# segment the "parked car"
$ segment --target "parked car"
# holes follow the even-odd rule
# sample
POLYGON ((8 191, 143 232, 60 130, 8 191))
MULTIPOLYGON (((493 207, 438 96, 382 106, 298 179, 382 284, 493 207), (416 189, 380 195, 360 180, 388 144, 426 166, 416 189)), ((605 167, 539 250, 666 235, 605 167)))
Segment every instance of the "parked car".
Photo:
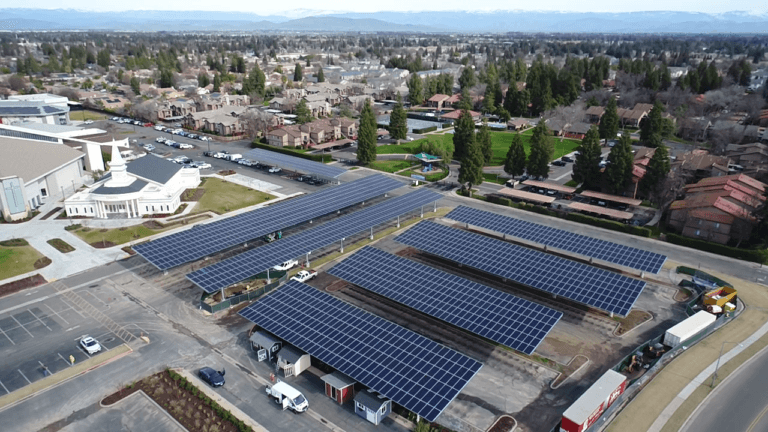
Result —
POLYGON ((286 271, 298 265, 298 261, 296 260, 289 260, 272 268, 275 270, 282 271, 286 271))
POLYGON ((153 128, 158 131, 163 131, 165 127, 158 125, 153 128))
POLYGON ((305 412, 308 408, 308 402, 302 393, 286 383, 282 381, 278 381, 275 385, 265 387, 267 396, 273 398, 275 402, 283 407, 283 409, 290 409, 297 413, 305 412))
POLYGON ((176 144, 176 142, 172 140, 168 139, 164 142, 167 146, 174 146, 172 145, 176 144))
POLYGON ((94 123, 93 120, 88 120, 84 121, 84 123, 85 125, 89 125, 94 123))
POLYGON ((113 121, 117 121, 121 119, 118 117, 113 117, 109 120, 113 121))
POLYGON ((166 142, 166 138, 162 137, 157 137, 155 140, 155 142, 160 143, 164 143, 166 142))
POLYGON ((210 151, 204 151, 203 154, 203 156, 209 157, 213 157, 216 152, 210 151))
POLYGON ((179 123, 175 123, 174 125, 173 123, 173 127, 177 128, 181 128, 183 126, 179 123))
POLYGON ((228 154, 225 158, 226 160, 235 162, 236 161, 242 158, 242 155, 240 154, 228 154))
POLYGON ((202 161, 194 161, 190 164, 193 166, 200 169, 211 169, 212 167, 213 166, 209 163, 202 161))
POLYGON ((198 139, 202 141, 211 141, 211 138, 207 136, 199 136, 198 139))
POLYGON ((173 159, 178 163, 187 163, 191 162, 191 158, 190 160, 187 156, 177 156, 177 157, 173 159))
POLYGON ((155 146, 151 144, 145 144, 144 146, 145 150, 150 151, 150 152, 155 150, 155 146))
POLYGON ((213 387, 219 387, 225 385, 225 378, 224 380, 225 371, 222 369, 221 371, 217 371, 210 367, 204 367, 199 370, 198 374, 199 378, 213 387))
POLYGON ((570 163, 574 162, 574 159, 572 157, 566 156, 564 156, 560 159, 564 162, 570 162, 570 163))
POLYGON ((282 171, 283 170, 279 167, 274 166, 269 169, 269 173, 278 173, 282 171))
POLYGON ((193 149, 194 147, 193 145, 185 143, 179 143, 179 148, 182 149, 193 149))
POLYGON ((301 271, 300 271, 294 276, 290 279, 292 280, 300 282, 305 282, 315 278, 317 276, 317 272, 313 270, 303 270, 301 271))
POLYGON ((94 354, 101 351, 101 345, 93 338, 85 334, 80 340, 80 344, 83 349, 90 355, 94 354))
POLYGON ((195 134, 187 134, 187 137, 191 139, 195 139, 199 136, 195 134))
POLYGON ((561 160, 556 160, 552 162, 552 165, 559 166, 565 166, 568 164, 565 161, 561 160))
POLYGON ((253 164, 251 160, 242 158, 238 160, 237 159, 237 163, 245 166, 252 166, 253 164))
POLYGON ((142 125, 145 127, 153 127, 154 125, 154 124, 150 122, 147 122, 142 125))

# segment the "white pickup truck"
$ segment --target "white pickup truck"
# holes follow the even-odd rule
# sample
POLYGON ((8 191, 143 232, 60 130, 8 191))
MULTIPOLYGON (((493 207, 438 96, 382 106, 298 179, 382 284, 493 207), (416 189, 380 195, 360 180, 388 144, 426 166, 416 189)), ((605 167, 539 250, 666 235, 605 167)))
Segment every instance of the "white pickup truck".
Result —
POLYGON ((282 381, 278 381, 276 384, 266 387, 266 394, 274 399, 277 404, 282 404, 283 410, 290 409, 297 413, 305 412, 308 408, 308 402, 301 392, 282 381))
POLYGON ((317 272, 313 270, 300 270, 295 276, 291 277, 291 280, 301 282, 303 283, 312 279, 316 277, 317 276, 317 272))

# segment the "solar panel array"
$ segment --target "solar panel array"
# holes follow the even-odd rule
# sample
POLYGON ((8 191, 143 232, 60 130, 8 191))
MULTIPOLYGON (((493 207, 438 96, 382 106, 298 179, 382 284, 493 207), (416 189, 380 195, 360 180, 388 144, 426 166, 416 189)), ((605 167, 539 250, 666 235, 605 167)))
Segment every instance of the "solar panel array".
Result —
POLYGON ((199 259, 260 237, 313 219, 378 196, 402 186, 401 182, 383 175, 374 175, 354 181, 258 209, 219 221, 200 225, 188 230, 132 247, 135 251, 161 270, 165 270, 199 259))
POLYGON ((258 161, 263 164, 275 166, 290 170, 307 174, 312 174, 331 179, 336 178, 346 172, 346 170, 337 166, 329 165, 319 162, 315 162, 310 160, 283 154, 263 149, 253 149, 244 154, 245 158, 258 161))
POLYGON ((647 283, 607 271, 477 234, 455 229, 431 222, 424 221, 399 236, 394 240, 446 259, 559 296, 599 309, 623 316, 627 315, 647 283))
POLYGON ((424 188, 347 215, 294 235, 289 236, 270 244, 250 250, 231 258, 188 274, 187 278, 207 292, 211 293, 249 278, 285 261, 303 256, 307 253, 330 245, 343 239, 394 219, 399 216, 440 199, 441 195, 424 188))
POLYGON ((560 312, 471 281, 371 247, 365 247, 329 270, 328 273, 463 329, 526 354, 530 355, 547 335, 562 316, 560 312))
POLYGON ((449 213, 446 218, 480 227, 552 247, 636 269, 657 274, 668 257, 663 255, 586 236, 494 213, 464 206, 460 206, 449 213))
POLYGON ((384 319, 352 306, 328 294, 301 283, 292 281, 244 309, 240 314, 266 330, 411 411, 433 422, 482 367, 481 363, 384 319))

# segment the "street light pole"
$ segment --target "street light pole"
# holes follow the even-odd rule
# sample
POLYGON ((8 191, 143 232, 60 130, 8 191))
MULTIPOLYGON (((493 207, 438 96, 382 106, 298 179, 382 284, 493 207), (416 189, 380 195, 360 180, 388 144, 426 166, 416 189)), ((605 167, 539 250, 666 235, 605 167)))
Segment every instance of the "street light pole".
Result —
POLYGON ((712 380, 710 387, 713 388, 714 386, 715 381, 717 377, 717 373, 719 366, 720 361, 724 347, 725 344, 730 343, 736 344, 741 347, 741 343, 737 342, 732 342, 726 341, 722 343, 721 348, 713 375, 712 380))

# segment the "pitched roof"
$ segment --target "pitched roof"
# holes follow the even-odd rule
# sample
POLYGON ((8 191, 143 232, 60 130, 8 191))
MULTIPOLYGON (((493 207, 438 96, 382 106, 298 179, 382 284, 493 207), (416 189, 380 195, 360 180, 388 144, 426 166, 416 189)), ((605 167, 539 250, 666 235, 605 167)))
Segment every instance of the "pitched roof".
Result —
MULTIPOLYGON (((461 116, 462 110, 455 110, 448 113, 442 115, 439 117, 443 118, 456 120, 457 119, 461 116)), ((471 111, 468 111, 473 118, 476 117, 480 116, 480 113, 473 111, 469 110, 471 111)))
POLYGON ((442 102, 450 98, 450 96, 443 94, 436 94, 434 95, 427 100, 430 102, 442 102))
POLYGON ((35 180, 67 164, 84 157, 84 153, 62 144, 50 143, 4 137, 0 136, 0 158, 0 177, 15 176, 21 177, 25 183, 35 180))
POLYGON ((181 165, 171 162, 159 157, 146 156, 135 160, 127 164, 127 172, 133 175, 156 183, 163 184, 167 183, 178 171, 182 169, 181 165))
POLYGON ((734 216, 716 208, 714 209, 699 209, 693 210, 688 214, 692 217, 709 221, 727 224, 732 224, 736 218, 734 216))
POLYGON ((354 398, 355 402, 357 402, 374 411, 378 411, 381 407, 389 399, 381 399, 373 394, 366 391, 361 391, 356 394, 354 398))
POLYGON ((591 115, 602 116, 606 109, 600 106, 592 106, 587 109, 586 112, 587 115, 591 115))

